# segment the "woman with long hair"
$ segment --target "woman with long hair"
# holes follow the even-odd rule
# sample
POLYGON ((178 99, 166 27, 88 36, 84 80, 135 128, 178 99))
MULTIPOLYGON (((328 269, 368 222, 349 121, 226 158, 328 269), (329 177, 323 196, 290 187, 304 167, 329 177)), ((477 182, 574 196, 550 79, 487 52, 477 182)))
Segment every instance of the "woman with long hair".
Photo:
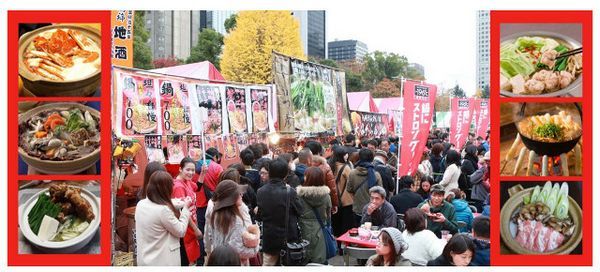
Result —
POLYGON ((346 189, 349 175, 352 170, 352 166, 348 161, 348 149, 342 146, 333 146, 333 155, 329 158, 328 163, 333 172, 335 179, 339 202, 338 212, 332 216, 332 226, 334 234, 337 237, 346 232, 354 226, 354 214, 352 210, 353 200, 353 196, 346 189))
POLYGON ((187 157, 180 162, 180 172, 174 181, 173 190, 171 197, 190 201, 195 205, 190 209, 191 216, 186 234, 183 239, 182 243, 185 249, 187 259, 182 258, 182 265, 186 266, 195 263, 200 256, 200 246, 197 240, 202 237, 202 233, 197 224, 198 220, 196 210, 196 192, 199 188, 193 180, 196 164, 191 158, 187 157))
POLYGON ((242 195, 246 190, 247 185, 240 185, 231 180, 223 180, 217 186, 213 196, 207 208, 205 232, 204 242, 208 256, 217 246, 227 245, 232 247, 239 255, 242 265, 249 265, 249 259, 257 255, 260 236, 258 230, 258 226, 252 224, 247 208, 242 201, 242 195))
POLYGON ((406 259, 401 255, 407 250, 408 246, 404 241, 401 233, 397 228, 388 227, 381 230, 378 243, 376 247, 376 254, 370 257, 367 261, 366 266, 408 266, 412 265, 409 260, 406 259))
POLYGON ((437 258, 427 263, 427 266, 467 266, 470 264, 473 257, 475 253, 475 245, 472 238, 465 234, 455 234, 449 241, 446 245, 444 249, 442 254, 437 258))
POLYGON ((297 187, 297 194, 304 208, 298 219, 301 231, 302 238, 310 242, 307 250, 308 260, 313 263, 317 263, 326 264, 327 260, 326 255, 326 249, 325 238, 318 219, 319 217, 323 225, 328 225, 331 221, 331 200, 329 197, 330 190, 325 181, 325 175, 319 167, 312 166, 306 169, 303 185, 297 187))
POLYGON ((206 266, 240 266, 241 264, 240 258, 238 253, 232 247, 228 246, 219 246, 214 249, 208 257, 207 261, 206 266))
POLYGON ((191 215, 189 208, 195 206, 189 199, 183 202, 181 207, 175 207, 171 200, 171 196, 173 189, 173 180, 170 174, 164 171, 156 171, 149 178, 145 189, 146 193, 146 197, 137 204, 135 214, 136 226, 137 252, 137 261, 138 265, 165 266, 170 265, 177 266, 181 265, 181 258, 185 253, 180 246, 180 238, 184 237, 191 215))
POLYGON ((423 199, 428 199, 429 197, 431 185, 433 185, 433 183, 434 181, 432 176, 422 176, 421 179, 418 191, 417 190, 418 195, 419 193, 423 199))
MULTIPOLYGON (((221 174, 219 178, 219 182, 226 180, 232 180, 238 184, 243 185, 249 185, 249 180, 241 171, 245 171, 244 167, 240 164, 232 164, 225 170, 221 174)), ((254 221, 255 214, 254 210, 257 205, 256 194, 254 190, 251 186, 246 186, 246 192, 243 193, 242 200, 247 207, 253 223, 254 221)))
POLYGON ((147 164, 145 170, 144 169, 143 183, 142 190, 139 191, 138 197, 138 201, 143 199, 146 198, 146 192, 149 180, 151 175, 155 172, 160 170, 161 171, 167 171, 167 170, 163 164, 157 161, 154 161, 147 164))
POLYGON ((446 155, 446 169, 444 172, 442 179, 439 184, 443 186, 445 192, 449 193, 452 189, 459 188, 459 180, 461 173, 461 158, 460 154, 456 151, 452 149, 449 149, 446 155))

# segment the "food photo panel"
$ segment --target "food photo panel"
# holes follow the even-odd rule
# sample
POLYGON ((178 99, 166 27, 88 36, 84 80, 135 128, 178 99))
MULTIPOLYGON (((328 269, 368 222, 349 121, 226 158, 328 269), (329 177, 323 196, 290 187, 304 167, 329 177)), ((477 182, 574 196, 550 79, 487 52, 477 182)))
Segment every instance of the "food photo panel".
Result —
POLYGON ((505 176, 581 176, 583 165, 582 151, 584 146, 582 123, 582 106, 578 103, 502 103, 500 107, 500 175, 505 176))
POLYGON ((39 23, 37 24, 19 24, 19 49, 18 53, 19 61, 19 97, 73 97, 100 96, 101 56, 101 29, 100 24, 67 24, 39 23))
POLYGON ((502 206, 500 216, 501 254, 545 255, 582 254, 581 242, 583 237, 582 188, 582 182, 568 182, 548 181, 546 182, 501 182, 501 202, 502 206))
POLYGON ((96 181, 79 181, 28 180, 19 182, 19 229, 18 250, 19 254, 100 254, 100 234, 99 230, 100 220, 100 183, 96 181))

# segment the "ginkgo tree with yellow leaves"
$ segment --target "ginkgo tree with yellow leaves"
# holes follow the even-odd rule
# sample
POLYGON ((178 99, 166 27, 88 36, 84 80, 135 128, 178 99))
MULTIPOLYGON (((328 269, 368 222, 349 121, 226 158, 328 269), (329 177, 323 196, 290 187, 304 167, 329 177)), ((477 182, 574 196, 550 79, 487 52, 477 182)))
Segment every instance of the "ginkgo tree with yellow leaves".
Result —
POLYGON ((236 19, 236 27, 224 38, 224 46, 221 61, 221 73, 227 80, 250 83, 271 83, 272 55, 273 50, 286 55, 305 60, 300 38, 299 23, 292 15, 290 11, 240 11, 236 19))

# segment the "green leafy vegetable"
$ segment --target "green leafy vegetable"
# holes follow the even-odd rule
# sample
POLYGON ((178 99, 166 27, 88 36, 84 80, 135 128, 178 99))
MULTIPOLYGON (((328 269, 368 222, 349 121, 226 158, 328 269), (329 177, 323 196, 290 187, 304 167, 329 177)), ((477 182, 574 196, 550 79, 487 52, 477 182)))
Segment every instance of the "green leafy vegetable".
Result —
POLYGON ((50 198, 47 194, 41 194, 38 198, 32 209, 30 211, 28 215, 28 222, 30 227, 33 232, 37 235, 43 219, 45 215, 49 216, 53 218, 56 218, 61 210, 61 207, 57 204, 53 203, 50 198))
POLYGON ((547 123, 540 126, 536 127, 534 133, 540 137, 549 138, 553 139, 558 140, 563 136, 563 132, 561 127, 560 126, 553 123, 547 123))
POLYGON ((533 61, 529 59, 528 54, 520 52, 515 44, 505 44, 501 46, 500 53, 500 61, 501 71, 504 76, 511 79, 514 75, 520 74, 526 77, 533 73, 536 70, 533 64, 533 61))
POLYGON ((515 42, 518 47, 519 51, 540 51, 546 44, 546 40, 542 38, 538 37, 519 37, 515 42))
POLYGON ((79 109, 75 109, 70 111, 69 117, 67 120, 66 127, 69 132, 72 132, 77 130, 81 128, 87 128, 88 124, 85 120, 79 109))
POLYGON ((74 238, 78 236, 82 233, 89 227, 89 223, 82 219, 77 217, 75 218, 72 216, 67 216, 65 222, 61 226, 55 235, 50 240, 55 242, 66 241, 74 238))

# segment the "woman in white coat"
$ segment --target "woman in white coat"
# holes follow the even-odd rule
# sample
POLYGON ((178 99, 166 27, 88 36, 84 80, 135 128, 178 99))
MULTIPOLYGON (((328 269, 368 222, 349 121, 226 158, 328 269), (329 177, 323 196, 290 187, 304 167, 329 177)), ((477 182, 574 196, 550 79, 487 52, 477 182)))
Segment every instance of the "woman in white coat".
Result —
POLYGON ((151 175, 146 192, 147 197, 137 204, 135 216, 136 224, 137 252, 137 264, 140 266, 181 266, 180 240, 185 234, 190 217, 190 213, 188 206, 192 205, 191 200, 184 200, 182 207, 177 207, 172 203, 171 196, 173 188, 173 180, 170 174, 164 171, 158 171, 151 175))
POLYGON ((461 173, 460 164, 461 158, 460 154, 454 150, 449 150, 446 155, 446 164, 447 166, 444 172, 443 177, 439 184, 443 186, 445 192, 448 193, 453 189, 459 188, 459 180, 461 173))

